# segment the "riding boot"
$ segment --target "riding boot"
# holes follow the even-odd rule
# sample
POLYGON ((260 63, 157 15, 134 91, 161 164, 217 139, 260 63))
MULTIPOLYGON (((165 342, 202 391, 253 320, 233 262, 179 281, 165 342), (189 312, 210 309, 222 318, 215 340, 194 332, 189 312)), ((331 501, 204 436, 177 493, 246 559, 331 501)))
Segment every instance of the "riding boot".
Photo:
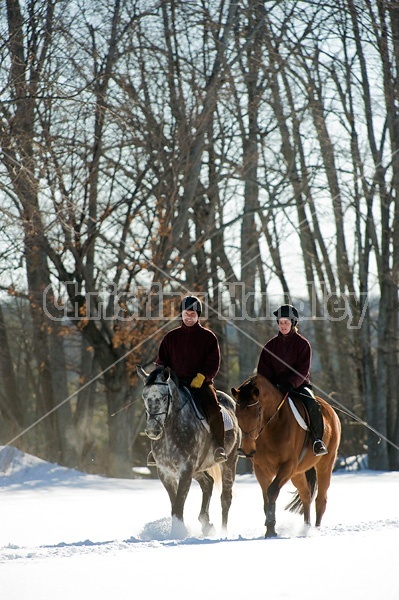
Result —
POLYGON ((201 407, 209 424, 212 433, 216 442, 217 447, 214 453, 215 462, 223 462, 227 460, 226 453, 224 447, 224 423, 219 403, 214 386, 210 384, 204 384, 201 388, 195 391, 196 400, 199 401, 201 407))
POLYGON ((324 424, 320 405, 316 399, 310 397, 306 404, 308 410, 310 421, 310 429, 313 440, 313 451, 316 456, 321 456, 327 454, 328 452, 327 448, 322 440, 322 438, 324 431, 324 424))

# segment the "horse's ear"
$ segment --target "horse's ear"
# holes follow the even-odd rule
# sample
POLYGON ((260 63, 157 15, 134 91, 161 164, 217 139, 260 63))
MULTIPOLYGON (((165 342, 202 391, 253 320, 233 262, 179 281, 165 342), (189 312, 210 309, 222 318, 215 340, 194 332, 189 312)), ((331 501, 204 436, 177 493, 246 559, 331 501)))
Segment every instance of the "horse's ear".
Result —
POLYGON ((232 387, 231 389, 231 393, 234 398, 237 399, 239 392, 240 391, 236 388, 232 387))
POLYGON ((162 374, 162 378, 165 382, 169 380, 170 376, 170 371, 169 367, 165 367, 163 370, 162 374))
POLYGON ((136 369, 137 373, 145 384, 149 376, 146 372, 141 366, 142 365, 137 365, 136 369))

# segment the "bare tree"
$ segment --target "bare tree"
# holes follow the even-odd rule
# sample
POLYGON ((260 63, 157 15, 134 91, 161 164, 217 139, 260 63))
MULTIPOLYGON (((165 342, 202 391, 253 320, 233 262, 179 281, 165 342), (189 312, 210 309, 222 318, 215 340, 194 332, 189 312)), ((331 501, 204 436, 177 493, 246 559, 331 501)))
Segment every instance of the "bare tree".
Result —
MULTIPOLYGON (((37 12, 34 3, 28 3, 26 12, 22 11, 18 0, 8 0, 6 4, 8 31, 6 44, 9 66, 8 102, 3 105, 0 127, 0 143, 4 164, 10 181, 11 195, 18 209, 23 230, 28 290, 34 334, 34 341, 39 377, 39 406, 43 412, 50 412, 66 394, 67 389, 64 368, 58 369, 55 363, 63 360, 63 350, 59 337, 48 335, 50 325, 47 316, 53 307, 46 302, 51 296, 51 282, 43 240, 45 229, 39 202, 39 166, 35 153, 35 126, 41 91, 41 82, 49 57, 53 30, 54 6, 52 2, 45 2, 37 12), (49 293, 44 295, 46 288, 49 293)), ((66 406, 57 414, 52 414, 45 422, 49 456, 58 460, 71 459, 74 445, 70 443, 71 421, 70 407, 66 406), (64 424, 60 427, 60 419, 61 415, 64 424)))
MULTIPOLYGON (((93 450, 93 424, 100 414, 101 438, 108 441, 108 473, 130 475, 131 443, 138 444, 143 411, 140 402, 126 408, 139 393, 135 386, 134 363, 152 364, 160 337, 174 322, 181 293, 188 290, 208 294, 210 321, 220 338, 224 355, 220 383, 228 389, 230 377, 242 379, 255 369, 259 350, 274 327, 269 305, 270 291, 282 300, 303 302, 306 332, 313 341, 317 366, 313 381, 367 421, 389 441, 399 444, 397 298, 399 253, 398 202, 397 10, 393 3, 341 0, 333 5, 308 0, 265 2, 185 1, 125 3, 115 0, 73 5, 56 0, 43 2, 6 0, 7 14, 0 17, 4 41, 0 51, 0 122, 2 211, 6 222, 1 232, 2 289, 29 298, 36 363, 31 383, 36 415, 50 414, 42 425, 49 457, 73 461, 75 452, 85 460, 93 450), (83 385, 93 380, 97 386, 82 388, 67 375, 71 349, 83 385), (231 318, 240 340, 230 355, 226 319, 231 318), (73 389, 78 401, 63 403, 73 389)), ((386 440, 380 445, 372 433, 366 443, 372 468, 397 468, 398 452, 386 440)), ((344 438, 347 450, 362 451, 366 433, 347 425, 344 438)), ((1 410, 20 428, 18 402, 12 412, 4 395, 1 410)), ((3 358, 3 367, 13 359, 11 343, 3 358)))

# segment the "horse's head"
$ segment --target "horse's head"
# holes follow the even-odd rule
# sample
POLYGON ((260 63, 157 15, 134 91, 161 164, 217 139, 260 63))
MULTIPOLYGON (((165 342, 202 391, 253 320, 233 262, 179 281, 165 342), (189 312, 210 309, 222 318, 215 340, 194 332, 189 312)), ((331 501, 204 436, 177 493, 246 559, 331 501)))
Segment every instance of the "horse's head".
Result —
POLYGON ((137 372, 144 383, 142 395, 146 412, 146 425, 145 434, 152 440, 158 440, 162 435, 169 412, 171 399, 171 390, 170 386, 171 380, 171 374, 168 368, 161 367, 156 369, 148 375, 141 366, 137 366, 137 372))
POLYGON ((252 377, 243 383, 239 388, 231 388, 231 392, 236 401, 236 414, 238 423, 242 433, 242 440, 241 451, 250 459, 256 452, 256 441, 260 432, 260 426, 261 408, 259 400, 259 390, 252 377))

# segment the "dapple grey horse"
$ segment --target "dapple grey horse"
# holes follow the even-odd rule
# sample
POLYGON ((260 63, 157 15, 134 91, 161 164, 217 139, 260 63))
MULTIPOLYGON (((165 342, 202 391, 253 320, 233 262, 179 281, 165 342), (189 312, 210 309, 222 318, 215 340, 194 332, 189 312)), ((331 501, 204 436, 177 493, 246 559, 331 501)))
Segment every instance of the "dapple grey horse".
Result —
POLYGON ((145 433, 151 439, 152 450, 156 463, 159 476, 170 498, 172 518, 172 531, 178 529, 183 522, 184 506, 193 478, 199 483, 202 491, 202 501, 199 517, 203 533, 208 536, 214 529, 209 516, 209 507, 215 480, 221 483, 222 529, 227 530, 228 515, 232 499, 232 487, 235 479, 237 459, 237 449, 240 444, 240 432, 235 414, 235 400, 223 392, 217 392, 224 413, 225 429, 225 446, 227 462, 215 464, 213 456, 216 445, 210 432, 194 405, 190 392, 187 388, 179 387, 178 379, 169 368, 159 367, 149 374, 139 365, 136 371, 144 383, 142 394, 147 417, 145 433))

